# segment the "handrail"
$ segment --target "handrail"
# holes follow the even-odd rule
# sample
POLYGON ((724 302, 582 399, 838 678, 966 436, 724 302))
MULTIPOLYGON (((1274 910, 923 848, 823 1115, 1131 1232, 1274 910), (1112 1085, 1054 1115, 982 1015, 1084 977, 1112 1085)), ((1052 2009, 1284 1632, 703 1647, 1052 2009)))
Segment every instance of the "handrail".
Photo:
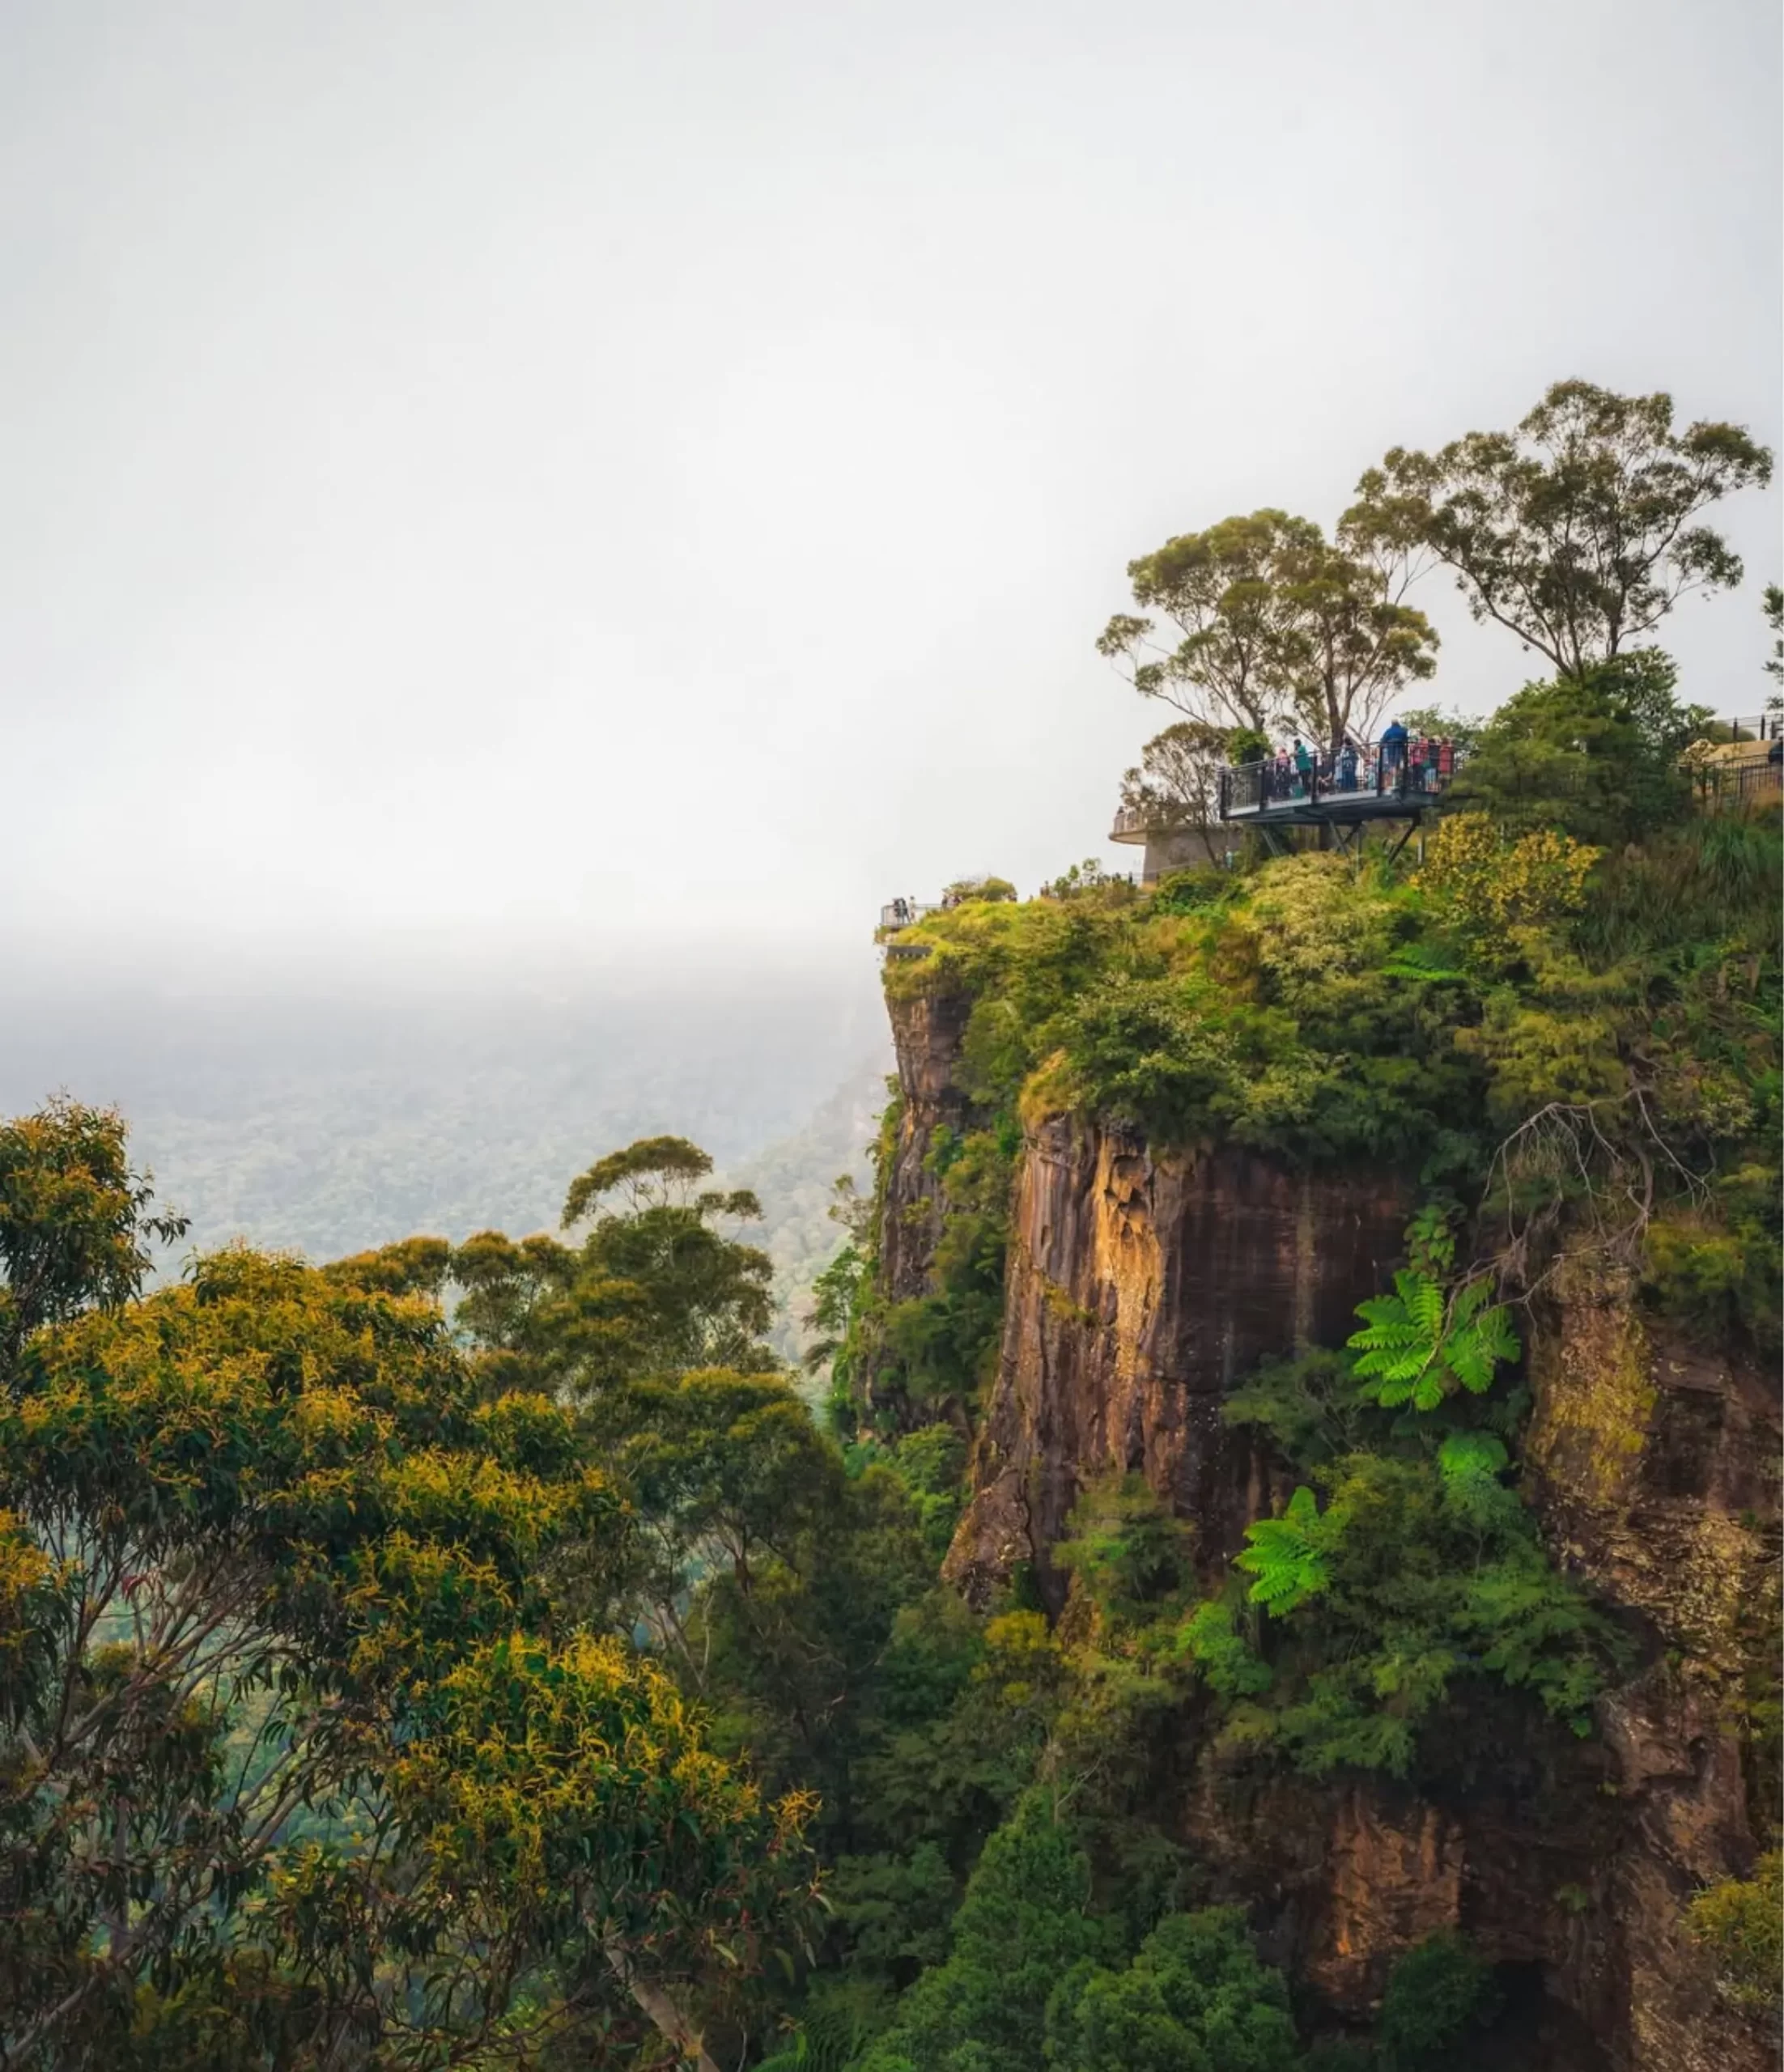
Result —
POLYGON ((879 926, 881 930, 897 929, 915 924, 937 911, 933 905, 905 898, 897 898, 880 906, 879 926))
MULTIPOLYGON (((1742 760, 1682 766, 1698 809, 1710 811, 1727 805, 1738 805, 1773 791, 1784 789, 1784 762, 1773 762, 1769 757, 1753 756, 1742 760)), ((1773 740, 1784 738, 1774 733, 1773 740)))
POLYGON ((1309 755, 1305 767, 1284 758, 1266 758, 1221 771, 1220 779, 1220 817, 1223 821, 1281 807, 1356 801, 1368 799, 1423 801, 1441 796, 1467 758, 1467 749, 1442 741, 1416 762, 1410 758, 1410 743, 1384 743, 1359 752, 1349 745, 1339 752, 1309 755))

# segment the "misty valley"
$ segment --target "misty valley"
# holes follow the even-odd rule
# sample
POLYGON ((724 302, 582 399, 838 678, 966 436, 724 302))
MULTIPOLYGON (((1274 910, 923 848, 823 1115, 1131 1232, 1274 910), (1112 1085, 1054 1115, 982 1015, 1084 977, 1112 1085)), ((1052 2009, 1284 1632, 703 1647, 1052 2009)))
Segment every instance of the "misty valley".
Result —
POLYGON ((1741 582, 1714 507, 1770 479, 1771 453, 1734 423, 1676 423, 1671 400, 1559 382, 1511 429, 1387 454, 1332 527, 1266 507, 1173 537, 1128 566, 1132 598, 1095 643, 1162 726, 1109 791, 1123 868, 1088 856, 1034 892, 985 873, 889 901, 846 953, 688 957, 686 966, 225 977, 14 960, 0 1066, 0 2067, 6 2072, 433 2072, 601 2066, 858 2072, 1756 2072, 1775 2060, 1780 1962, 1780 841, 1784 592, 1767 588, 1744 696, 1694 682, 1658 640, 1680 601, 1741 582), (1502 642, 1501 692, 1485 716, 1446 707, 1419 578, 1437 568, 1502 642))

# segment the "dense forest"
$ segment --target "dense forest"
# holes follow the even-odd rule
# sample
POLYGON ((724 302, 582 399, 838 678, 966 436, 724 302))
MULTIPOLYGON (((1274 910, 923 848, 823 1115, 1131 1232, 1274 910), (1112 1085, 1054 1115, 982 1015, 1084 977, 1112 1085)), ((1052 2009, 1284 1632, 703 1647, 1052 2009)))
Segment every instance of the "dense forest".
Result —
MULTIPOLYGON (((1659 2069, 1646 2032, 1605 2037, 1467 1908, 1397 1926, 1364 1990, 1332 1989, 1264 1850, 1314 1836, 1332 1811, 1494 1796, 1612 1852, 1625 1693, 1675 1681, 1714 1714, 1739 1802, 1713 1877, 1685 1883, 1667 1947, 1703 1980, 1725 2067, 1765 2049, 1777 1981, 1780 1728, 1775 1501, 1744 1508, 1699 1573, 1682 1640, 1660 1595, 1632 1610, 1536 1498, 1565 1458, 1602 1480, 1643 1447, 1654 1393, 1634 1371, 1587 1370, 1556 1318, 1573 1301, 1636 1344, 1774 1374, 1779 1352, 1779 825, 1776 788, 1731 800, 1702 779, 1723 732, 1649 636, 1680 596, 1740 577, 1701 511, 1770 465, 1735 427, 1671 427, 1670 405, 1562 384, 1518 431, 1387 458, 1335 535, 1268 512, 1177 539, 1132 567, 1136 601, 1182 635, 1160 650, 1144 618, 1115 620, 1104 648, 1184 715, 1166 811, 1194 820, 1208 757, 1242 761, 1288 725, 1336 743, 1430 676, 1436 635, 1403 589, 1421 558, 1545 659, 1486 720, 1416 846, 1392 827, 1339 849, 1307 828, 1140 885, 1079 868, 1032 901, 983 882, 893 932, 883 977, 901 1059, 867 1185, 837 1187, 803 1375, 788 1368, 755 1193, 682 1136, 645 1136, 570 1174, 554 1233, 414 1238, 324 1263, 236 1244, 177 1261, 185 1233, 139 1174, 120 1115, 65 1097, 0 1127, 0 2066, 19 2068, 754 2066, 784 2072, 1414 2072, 1433 2066, 1659 2069), (1023 1221, 1034 1188, 1085 1156, 1158 1191, 1238 1170, 1387 1229, 1381 1272, 1344 1314, 1265 1316, 1278 1349, 1221 1384, 1200 1457, 1247 1463, 1198 1510, 1145 1446, 1039 1429, 1017 1539, 991 1535, 1029 1328, 1132 1365, 1123 1314, 1087 1300, 1094 1238, 1023 1221), (1040 1271, 1042 1243, 1075 1249, 1077 1280, 1040 1271)), ((1540 1898, 1582 1939, 1617 1904, 1579 1873, 1540 1898)), ((1324 1227, 1306 1210, 1298 1272, 1319 1278, 1324 1227)))

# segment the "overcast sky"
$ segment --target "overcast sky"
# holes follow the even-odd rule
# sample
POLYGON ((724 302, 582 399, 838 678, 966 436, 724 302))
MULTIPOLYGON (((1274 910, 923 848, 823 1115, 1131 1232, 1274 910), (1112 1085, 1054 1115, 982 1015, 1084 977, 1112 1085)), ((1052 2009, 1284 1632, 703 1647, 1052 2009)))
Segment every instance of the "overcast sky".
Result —
MULTIPOLYGON (((504 933, 653 953, 711 932, 861 940, 880 899, 978 868, 1035 881, 1104 844, 1119 772, 1158 723, 1093 652, 1130 558, 1174 533, 1269 503, 1330 522, 1383 449, 1510 423, 1558 376, 1673 392, 1682 416, 1731 417, 1779 442, 1781 48, 1774 0, 0 0, 0 883, 14 927, 262 947, 298 936, 435 952, 504 933)), ((1781 573, 1776 497, 1727 506, 1748 588, 1672 622, 1691 694, 1727 711, 1760 703, 1758 585, 1781 573)), ((1441 579, 1422 597, 1446 638, 1439 694, 1480 709, 1527 673, 1510 636, 1475 631, 1441 579)))

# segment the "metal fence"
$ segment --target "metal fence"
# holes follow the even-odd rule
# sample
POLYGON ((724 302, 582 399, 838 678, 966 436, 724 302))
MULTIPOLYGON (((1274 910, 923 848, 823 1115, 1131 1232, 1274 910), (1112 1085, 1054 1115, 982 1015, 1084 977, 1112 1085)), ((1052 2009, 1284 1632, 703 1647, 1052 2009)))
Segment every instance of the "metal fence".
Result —
POLYGON ((1784 792, 1784 763, 1757 754, 1748 758, 1697 766, 1688 771, 1695 802, 1701 811, 1736 810, 1748 802, 1761 800, 1784 792))
POLYGON ((878 927, 881 930, 894 930, 915 924, 937 911, 933 905, 905 898, 896 898, 880 907, 878 927))
POLYGON ((1466 760, 1466 750, 1440 741, 1413 757, 1408 750, 1417 744, 1385 744, 1360 751, 1352 748, 1307 757, 1304 765, 1286 754, 1233 767, 1221 773, 1220 814, 1222 820, 1320 803, 1329 805, 1369 800, 1425 800, 1441 796, 1466 760))

